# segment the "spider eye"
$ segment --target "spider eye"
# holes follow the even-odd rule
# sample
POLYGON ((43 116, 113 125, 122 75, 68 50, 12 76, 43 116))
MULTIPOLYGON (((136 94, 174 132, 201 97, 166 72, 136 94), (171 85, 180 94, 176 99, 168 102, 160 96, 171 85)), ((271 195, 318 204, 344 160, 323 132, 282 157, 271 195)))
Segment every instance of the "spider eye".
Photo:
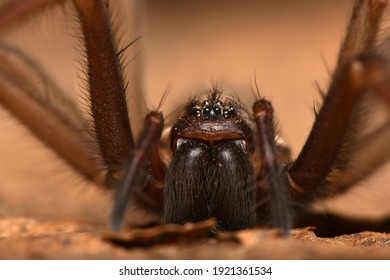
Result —
POLYGON ((231 117, 234 113, 234 111, 235 111, 233 106, 227 106, 223 108, 223 115, 226 119, 227 118, 231 117))
POLYGON ((221 116, 222 111, 222 108, 218 106, 216 106, 215 108, 214 106, 214 110, 213 108, 215 115, 219 116, 220 114, 221 116))
POLYGON ((207 107, 203 107, 203 114, 207 116, 210 115, 211 109, 211 107, 209 106, 205 106, 207 107))
POLYGON ((214 108, 213 109, 216 116, 220 116, 222 114, 223 102, 221 100, 217 100, 214 105, 214 108))
POLYGON ((235 110, 233 106, 225 106, 223 102, 220 100, 215 100, 217 101, 211 103, 210 100, 205 100, 200 104, 202 105, 194 105, 192 108, 192 114, 197 117, 214 118, 218 117, 222 115, 224 118, 228 118, 232 116, 233 115, 235 110))
POLYGON ((203 115, 207 117, 207 118, 209 117, 212 110, 211 105, 210 107, 210 102, 207 100, 205 100, 202 104, 202 111, 203 115))
POLYGON ((223 107, 223 102, 221 100, 217 100, 215 103, 215 107, 223 107))
POLYGON ((193 106, 192 109, 192 113, 195 117, 199 118, 202 114, 202 108, 199 106, 193 106))

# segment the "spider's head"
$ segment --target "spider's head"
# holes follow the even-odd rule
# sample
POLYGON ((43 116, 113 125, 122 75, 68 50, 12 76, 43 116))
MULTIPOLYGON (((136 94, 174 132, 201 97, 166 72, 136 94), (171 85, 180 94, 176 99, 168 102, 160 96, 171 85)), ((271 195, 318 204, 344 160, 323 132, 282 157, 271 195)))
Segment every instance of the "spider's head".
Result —
POLYGON ((178 119, 172 127, 170 141, 172 150, 175 150, 176 146, 177 140, 181 138, 197 139, 206 142, 211 145, 216 141, 233 140, 244 140, 244 142, 252 144, 252 133, 249 114, 241 105, 237 98, 227 95, 221 94, 223 93, 215 88, 207 94, 200 97, 191 98, 178 119))

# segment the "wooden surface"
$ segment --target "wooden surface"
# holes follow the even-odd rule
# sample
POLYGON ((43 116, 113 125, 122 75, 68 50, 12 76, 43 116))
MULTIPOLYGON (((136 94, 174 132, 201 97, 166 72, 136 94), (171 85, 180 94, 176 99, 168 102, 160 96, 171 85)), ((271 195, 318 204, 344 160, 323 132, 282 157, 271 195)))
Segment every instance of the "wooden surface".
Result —
POLYGON ((165 226, 144 230, 128 230, 116 238, 116 242, 122 236, 123 242, 119 244, 112 242, 113 238, 105 232, 103 227, 84 223, 66 222, 39 222, 33 219, 17 218, 0 220, 0 259, 390 259, 390 234, 371 232, 363 232, 350 235, 344 235, 331 238, 317 238, 309 228, 292 230, 292 237, 286 238, 279 237, 273 230, 245 230, 237 233, 223 234, 208 238, 206 231, 198 230, 196 235, 189 235, 200 225, 193 225, 193 228, 183 230, 169 229, 165 226), (139 235, 147 236, 140 240, 139 235), (166 235, 169 230, 170 235, 166 235))

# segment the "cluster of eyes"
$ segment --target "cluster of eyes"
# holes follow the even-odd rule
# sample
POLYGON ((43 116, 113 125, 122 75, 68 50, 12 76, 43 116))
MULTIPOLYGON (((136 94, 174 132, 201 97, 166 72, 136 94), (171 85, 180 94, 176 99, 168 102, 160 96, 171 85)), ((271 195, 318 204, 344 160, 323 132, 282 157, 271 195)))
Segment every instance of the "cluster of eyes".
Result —
POLYGON ((198 118, 202 116, 206 118, 213 118, 217 117, 222 116, 225 118, 227 118, 231 117, 234 112, 235 111, 233 106, 224 106, 223 102, 220 100, 216 100, 213 104, 208 100, 204 100, 201 105, 196 105, 192 107, 192 111, 194 115, 194 116, 199 117, 198 118))

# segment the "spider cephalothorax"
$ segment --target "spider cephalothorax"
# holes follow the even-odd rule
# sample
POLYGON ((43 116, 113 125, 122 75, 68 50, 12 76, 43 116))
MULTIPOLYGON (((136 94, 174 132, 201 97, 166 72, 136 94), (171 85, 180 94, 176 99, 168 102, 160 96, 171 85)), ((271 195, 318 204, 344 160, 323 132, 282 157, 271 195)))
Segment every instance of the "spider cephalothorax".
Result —
POLYGON ((250 120, 249 114, 241 105, 239 101, 231 96, 223 96, 219 90, 213 89, 208 95, 201 97, 191 99, 178 119, 172 126, 170 141, 172 150, 176 150, 176 143, 179 138, 184 138, 197 139, 211 142, 222 140, 244 140, 245 144, 249 142, 251 148, 253 147, 251 130, 254 122, 250 120))

